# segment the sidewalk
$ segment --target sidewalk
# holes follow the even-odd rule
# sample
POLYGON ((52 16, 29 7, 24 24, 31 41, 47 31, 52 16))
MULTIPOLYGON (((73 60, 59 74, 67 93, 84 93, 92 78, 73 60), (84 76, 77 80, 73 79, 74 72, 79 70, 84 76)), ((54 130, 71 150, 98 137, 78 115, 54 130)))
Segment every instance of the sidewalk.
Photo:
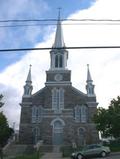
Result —
MULTIPOLYGON (((41 159, 63 159, 62 157, 62 153, 45 153, 44 157, 43 155, 41 159)), ((63 158, 65 159, 69 159, 71 158, 63 158)))

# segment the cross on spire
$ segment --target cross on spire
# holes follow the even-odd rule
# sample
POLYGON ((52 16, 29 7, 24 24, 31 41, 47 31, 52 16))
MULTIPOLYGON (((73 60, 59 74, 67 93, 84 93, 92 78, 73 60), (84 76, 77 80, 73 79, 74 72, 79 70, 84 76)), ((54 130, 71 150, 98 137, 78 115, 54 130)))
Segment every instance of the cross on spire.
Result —
POLYGON ((61 9, 63 8, 59 7, 58 10, 58 19, 60 20, 61 13, 61 9))

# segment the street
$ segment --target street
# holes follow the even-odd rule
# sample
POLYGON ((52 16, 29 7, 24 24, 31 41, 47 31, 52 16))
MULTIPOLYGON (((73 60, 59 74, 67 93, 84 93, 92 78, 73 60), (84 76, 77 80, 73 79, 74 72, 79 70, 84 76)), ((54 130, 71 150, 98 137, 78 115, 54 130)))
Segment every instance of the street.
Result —
MULTIPOLYGON (((105 159, 120 159, 120 154, 110 154, 110 155, 104 158, 105 159)), ((100 158, 94 158, 97 159, 102 159, 100 158)))

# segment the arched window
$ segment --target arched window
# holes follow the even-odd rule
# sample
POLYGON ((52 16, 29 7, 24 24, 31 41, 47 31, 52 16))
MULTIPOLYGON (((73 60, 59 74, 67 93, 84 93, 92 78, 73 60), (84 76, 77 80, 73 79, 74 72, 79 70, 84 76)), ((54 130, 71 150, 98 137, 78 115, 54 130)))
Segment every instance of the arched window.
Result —
POLYGON ((32 109, 32 123, 37 123, 41 122, 42 116, 42 107, 40 106, 33 106, 32 109))
POLYGON ((87 121, 87 107, 84 105, 82 105, 81 108, 81 121, 82 123, 86 123, 87 121))
POLYGON ((61 54, 57 54, 55 57, 55 68, 62 68, 63 66, 63 56, 61 54))
POLYGON ((57 54, 55 57, 55 67, 58 68, 59 66, 59 59, 57 58, 59 58, 57 54))
POLYGON ((34 107, 33 105, 32 110, 32 123, 36 123, 36 110, 37 110, 35 105, 34 107))
POLYGON ((61 88, 59 89, 54 88, 52 91, 52 109, 56 111, 60 111, 60 110, 64 109, 64 89, 61 88))
POLYGON ((59 66, 60 68, 63 67, 63 59, 62 55, 59 55, 59 66))
POLYGON ((60 109, 64 109, 64 89, 60 88, 59 91, 59 107, 60 109))
POLYGON ((86 144, 86 132, 85 128, 82 127, 78 129, 78 134, 79 140, 79 144, 82 146, 86 144))
POLYGON ((34 127, 36 128, 33 128, 32 133, 33 131, 33 142, 35 145, 40 138, 40 129, 38 127, 34 127))
POLYGON ((80 114, 81 116, 80 111, 80 107, 81 106, 77 105, 74 110, 75 111, 74 115, 75 113, 75 120, 76 122, 80 122, 80 117, 81 119, 80 114))
POLYGON ((90 95, 94 95, 94 86, 91 84, 89 84, 88 87, 88 94, 90 95))
POLYGON ((87 113, 88 115, 87 110, 87 106, 85 105, 77 105, 74 110, 74 115, 76 123, 77 122, 86 123, 87 121, 87 113))

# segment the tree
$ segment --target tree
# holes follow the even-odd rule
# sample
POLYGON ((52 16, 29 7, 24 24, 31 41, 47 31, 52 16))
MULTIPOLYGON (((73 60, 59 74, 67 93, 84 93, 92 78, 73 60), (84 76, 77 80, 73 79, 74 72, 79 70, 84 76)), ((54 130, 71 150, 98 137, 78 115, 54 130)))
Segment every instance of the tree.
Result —
POLYGON ((109 126, 109 131, 111 135, 114 135, 112 136, 116 138, 120 137, 120 98, 118 95, 117 99, 113 99, 110 104, 109 109, 108 107, 109 113, 109 123, 110 121, 109 126))
POLYGON ((108 109, 100 108, 98 108, 96 113, 93 118, 94 123, 95 122, 97 130, 101 132, 102 136, 103 137, 107 137, 111 136, 117 138, 119 138, 120 136, 120 98, 118 95, 117 99, 114 99, 111 101, 109 106, 108 109))
POLYGON ((96 128, 99 132, 100 130, 101 135, 105 137, 108 136, 108 129, 105 129, 107 124, 107 117, 108 113, 107 115, 107 110, 101 107, 99 108, 98 108, 96 113, 93 118, 93 122, 94 121, 96 125, 96 128))
POLYGON ((4 114, 2 113, 4 112, 0 112, 0 143, 2 147, 6 144, 8 139, 13 132, 12 128, 9 128, 9 126, 6 118, 4 114))
MULTIPOLYGON (((2 113, 4 112, 0 112, 0 146, 3 147, 7 142, 8 138, 12 135, 13 131, 13 129, 9 127, 8 122, 6 116, 2 113)), ((1 101, 3 97, 1 94, 0 96, 0 105, 1 107, 5 104, 1 101)))

